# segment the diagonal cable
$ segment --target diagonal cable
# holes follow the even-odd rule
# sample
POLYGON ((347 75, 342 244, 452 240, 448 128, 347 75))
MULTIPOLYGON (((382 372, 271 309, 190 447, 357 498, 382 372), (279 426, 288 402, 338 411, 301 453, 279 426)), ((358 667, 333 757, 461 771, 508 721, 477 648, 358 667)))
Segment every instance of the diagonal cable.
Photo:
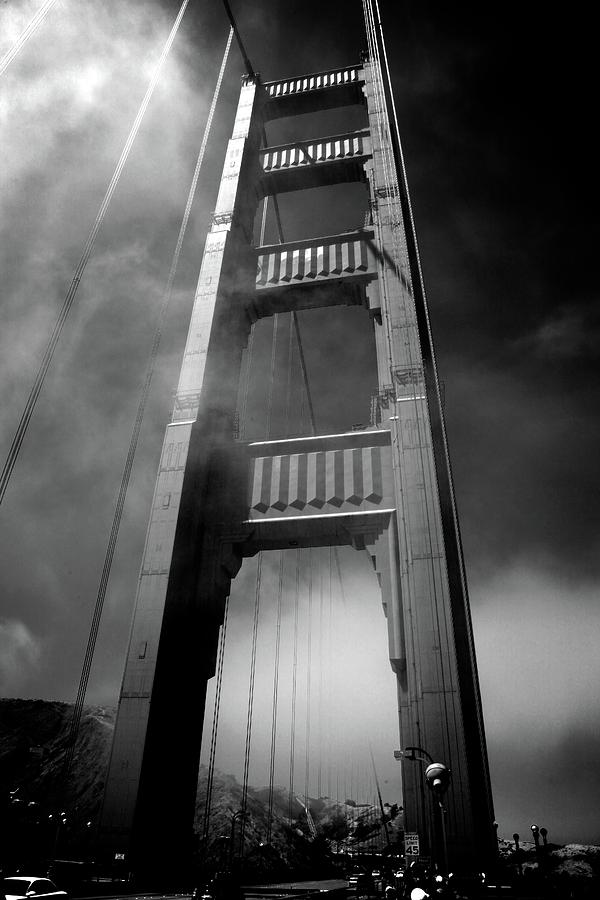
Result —
POLYGON ((57 0, 46 0, 38 10, 12 46, 0 60, 0 75, 2 75, 45 17, 47 13, 57 0))
POLYGON ((64 326, 74 302, 77 291, 93 249, 98 233, 106 215, 107 211, 157 83, 161 70, 170 50, 189 0, 184 0, 170 33, 137 114, 88 237, 70 286, 53 329, 32 387, 0 476, 0 504, 2 503, 24 439, 64 326))
POLYGON ((64 778, 68 775, 72 762, 98 632, 129 482, 162 336, 162 329, 171 300, 174 281, 195 195, 201 167, 213 120, 233 34, 230 30, 211 104, 178 236, 148 363, 145 378, 140 397, 118 495, 105 557, 77 695, 69 732, 67 757, 64 766, 64 778))

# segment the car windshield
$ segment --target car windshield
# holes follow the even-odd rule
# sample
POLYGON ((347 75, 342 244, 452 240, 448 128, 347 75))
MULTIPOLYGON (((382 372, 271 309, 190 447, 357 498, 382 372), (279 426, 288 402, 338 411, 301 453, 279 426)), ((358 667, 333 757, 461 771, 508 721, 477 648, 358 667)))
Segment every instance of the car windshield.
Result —
POLYGON ((30 879, 10 878, 5 878, 3 881, 4 894, 14 894, 25 895, 30 885, 30 879))

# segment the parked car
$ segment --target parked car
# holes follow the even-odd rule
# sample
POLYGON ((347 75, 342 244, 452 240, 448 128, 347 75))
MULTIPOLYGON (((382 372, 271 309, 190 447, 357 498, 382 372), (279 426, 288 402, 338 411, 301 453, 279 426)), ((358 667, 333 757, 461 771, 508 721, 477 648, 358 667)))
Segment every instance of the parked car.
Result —
POLYGON ((30 900, 30 898, 48 898, 48 900, 67 898, 67 894, 64 890, 59 890, 55 884, 49 879, 44 877, 19 875, 10 877, 3 878, 3 888, 6 900, 30 900))

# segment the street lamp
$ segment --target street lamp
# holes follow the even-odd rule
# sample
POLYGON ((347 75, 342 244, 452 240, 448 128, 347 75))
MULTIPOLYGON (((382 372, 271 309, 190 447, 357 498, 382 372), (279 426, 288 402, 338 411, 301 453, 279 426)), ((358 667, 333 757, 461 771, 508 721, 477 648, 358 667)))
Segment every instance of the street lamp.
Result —
POLYGON ((531 824, 531 830, 534 838, 536 855, 538 866, 538 870, 546 866, 548 849, 547 840, 548 830, 544 827, 538 828, 537 824, 531 824), (542 838, 543 846, 540 846, 540 835, 542 838))
POLYGON ((447 790, 449 786, 451 774, 449 769, 443 764, 438 762, 432 762, 427 768, 425 772, 425 776, 429 787, 439 799, 447 790))
MULTIPOLYGON (((445 816, 445 810, 442 799, 450 784, 451 772, 443 763, 435 762, 432 756, 423 748, 416 746, 411 746, 401 750, 394 751, 394 758, 398 760, 406 759, 413 761, 420 761, 427 764, 425 771, 425 779, 430 789, 438 801, 440 811, 444 868, 446 875, 448 871, 447 846, 445 816)), ((422 794, 423 814, 425 819, 425 798, 422 794)))
MULTIPOLYGON (((230 841, 230 870, 233 866, 234 850, 234 835, 235 823, 238 818, 242 818, 246 815, 246 811, 241 809, 236 812, 232 814, 231 822, 230 841)), ((240 855, 243 855, 243 845, 241 847, 240 855)), ((240 836, 241 840, 243 837, 243 833, 240 836)))
POLYGON ((449 769, 442 763, 432 762, 427 768, 425 772, 425 778, 430 789, 436 797, 440 811, 444 865, 444 874, 448 874, 448 861, 445 817, 446 811, 443 802, 443 796, 447 791, 450 783, 451 773, 449 769))
POLYGON ((519 877, 523 876, 522 859, 523 853, 520 847, 519 840, 520 842, 520 837, 518 833, 514 833, 513 838, 515 845, 514 857, 517 862, 519 877))
POLYGON ((530 826, 535 846, 535 851, 538 868, 540 867, 540 859, 539 836, 539 828, 537 824, 533 824, 530 826))
POLYGON ((417 760, 430 763, 434 762, 433 758, 425 749, 418 747, 407 747, 402 750, 398 750, 394 751, 394 759, 399 760, 405 758, 411 761, 415 761, 417 760))
MULTIPOLYGON (((398 762, 404 759, 412 761, 420 761, 424 763, 432 763, 433 759, 429 753, 422 748, 410 746, 400 750, 394 750, 394 757, 398 762)), ((427 841, 429 852, 431 852, 433 842, 432 838, 430 818, 427 814, 426 807, 425 790, 422 771, 419 780, 419 789, 421 804, 421 812, 423 827, 427 833, 427 841)))

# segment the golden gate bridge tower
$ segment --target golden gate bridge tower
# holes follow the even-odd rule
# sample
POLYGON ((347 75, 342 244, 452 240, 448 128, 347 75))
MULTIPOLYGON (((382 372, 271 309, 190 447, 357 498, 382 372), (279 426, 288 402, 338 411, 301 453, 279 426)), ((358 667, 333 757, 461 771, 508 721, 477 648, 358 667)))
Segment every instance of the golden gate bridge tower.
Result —
MULTIPOLYGON (((142 563, 101 822, 101 843, 113 853, 126 853, 134 869, 174 865, 190 848, 207 682, 214 675, 220 630, 230 586, 245 558, 273 549, 348 545, 370 553, 379 582, 388 629, 389 658, 397 683, 401 746, 422 748, 452 771, 445 802, 445 827, 450 865, 489 864, 496 852, 491 792, 469 607, 434 352, 401 151, 383 47, 372 28, 368 54, 356 65, 264 83, 253 73, 244 77, 211 225, 206 242, 172 417, 166 429, 142 563), (241 441, 234 435, 242 354, 254 321, 279 313, 345 304, 365 306, 371 318, 377 357, 378 391, 373 399, 371 427, 364 430, 258 442, 241 441), (266 196, 356 180, 366 183, 369 203, 364 228, 276 245, 253 246, 252 235, 257 204, 266 196), (281 146, 264 146, 264 124, 276 118, 357 105, 364 109, 364 128, 346 133, 311 137, 281 146)), ((401 762, 406 829, 426 839, 431 811, 422 766, 405 758, 401 762)))

